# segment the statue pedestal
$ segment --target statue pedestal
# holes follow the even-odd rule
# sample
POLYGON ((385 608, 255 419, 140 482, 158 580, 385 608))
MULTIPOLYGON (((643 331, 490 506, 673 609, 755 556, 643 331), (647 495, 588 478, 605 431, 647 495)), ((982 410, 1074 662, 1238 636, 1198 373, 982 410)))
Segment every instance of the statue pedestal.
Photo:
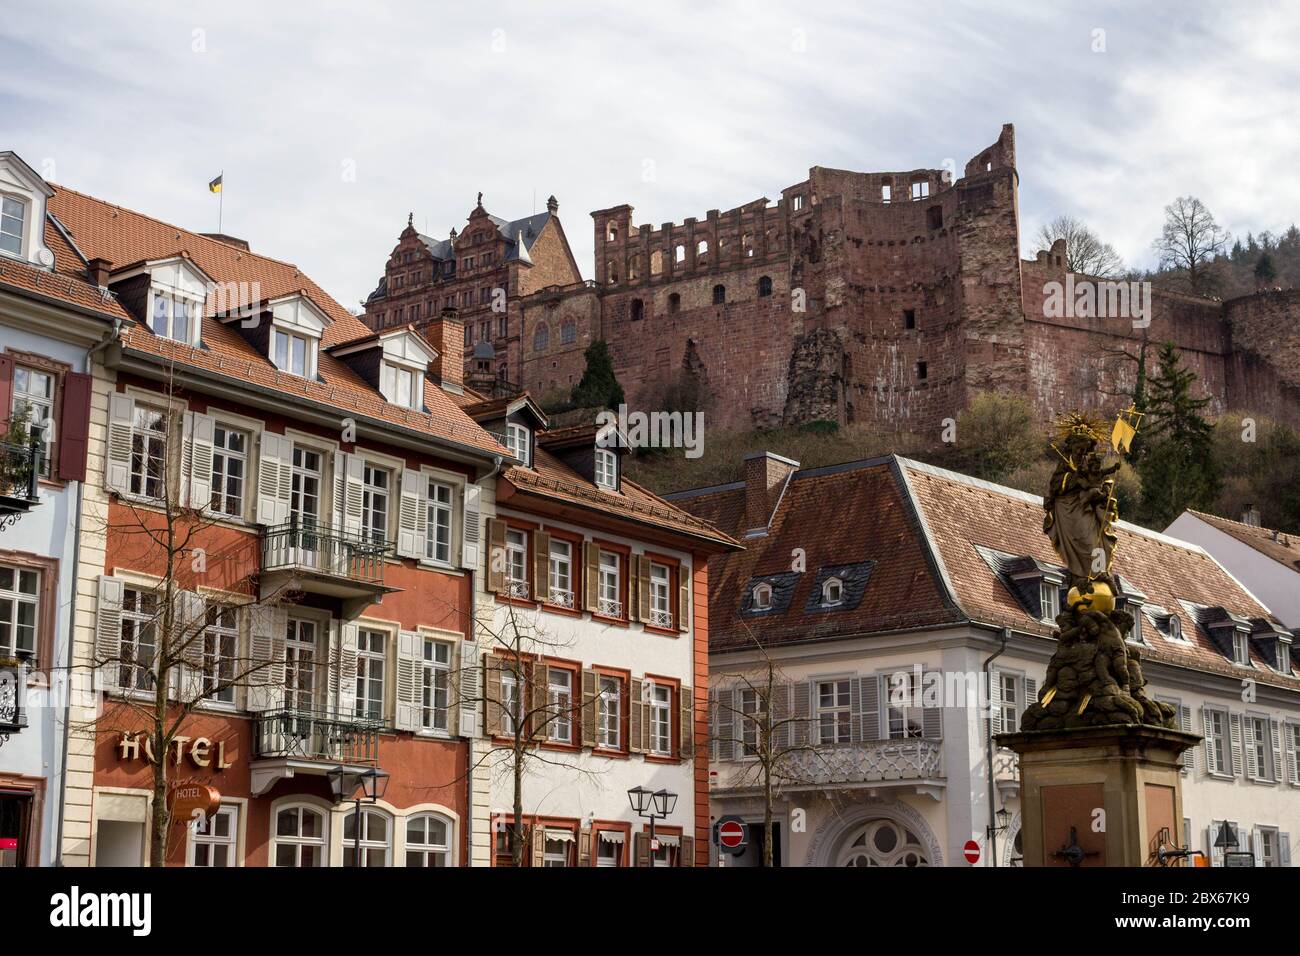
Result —
POLYGON ((1202 739, 1197 735, 1149 725, 1121 724, 1001 734, 994 739, 1018 754, 1021 779, 1022 846, 1024 866, 1151 866, 1161 830, 1168 827, 1169 845, 1182 846, 1185 841, 1181 792, 1181 754, 1202 739))

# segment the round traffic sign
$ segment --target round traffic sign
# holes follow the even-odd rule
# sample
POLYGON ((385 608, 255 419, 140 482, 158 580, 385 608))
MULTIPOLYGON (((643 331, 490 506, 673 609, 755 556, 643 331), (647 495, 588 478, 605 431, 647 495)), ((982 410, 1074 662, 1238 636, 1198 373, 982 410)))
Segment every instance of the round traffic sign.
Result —
POLYGON ((721 818, 714 824, 713 833, 713 840, 721 852, 731 855, 738 855, 744 852, 748 844, 749 826, 741 816, 729 815, 721 818))
POLYGON ((974 839, 966 841, 963 850, 964 857, 969 864, 974 864, 979 861, 981 852, 979 845, 974 839))

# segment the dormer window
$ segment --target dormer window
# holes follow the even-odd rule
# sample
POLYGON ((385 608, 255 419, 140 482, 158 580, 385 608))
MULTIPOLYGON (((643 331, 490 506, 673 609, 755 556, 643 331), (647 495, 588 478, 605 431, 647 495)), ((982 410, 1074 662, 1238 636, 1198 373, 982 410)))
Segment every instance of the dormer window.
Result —
POLYGON ((0 206, 0 250, 15 256, 21 256, 23 252, 24 229, 28 207, 26 203, 16 198, 5 195, 0 206))
POLYGON ((618 485, 617 464, 617 454, 609 449, 597 448, 595 452, 594 472, 595 484, 599 487, 611 490, 616 490, 618 485))
POLYGON ((274 329, 272 340, 272 360, 278 369, 300 377, 313 377, 316 360, 315 350, 316 344, 315 340, 279 329, 274 329))
POLYGON ((1181 620, 1177 615, 1173 615, 1169 618, 1168 625, 1168 633, 1170 638, 1174 640, 1183 640, 1181 620))
POLYGON ((1048 623, 1054 622, 1060 611, 1060 600, 1059 583, 1044 578, 1039 584, 1040 598, 1041 620, 1048 623))
POLYGON ((152 330, 157 336, 188 344, 197 343, 200 302, 155 291, 153 298, 150 323, 152 330))
POLYGON ((395 405, 420 411, 423 404, 423 373, 386 362, 383 368, 383 385, 381 392, 386 400, 395 405))
POLYGON ((529 429, 522 425, 512 422, 507 425, 506 440, 506 445, 514 457, 520 460, 525 467, 531 467, 531 435, 529 429))
POLYGON ((772 597, 773 593, 771 585, 766 583, 760 583, 753 588, 752 601, 752 608, 757 611, 763 611, 770 610, 772 603, 772 597))
POLYGON ((1278 641, 1276 646, 1277 658, 1277 670, 1282 673, 1286 674, 1290 674, 1291 670, 1291 645, 1282 641, 1278 641))
POLYGON ((839 605, 843 599, 843 582, 837 577, 831 577, 825 581, 822 587, 822 602, 824 605, 831 606, 839 605))
POLYGON ((1249 653, 1249 636, 1246 632, 1239 630, 1235 630, 1233 636, 1233 659, 1235 664, 1243 666, 1249 666, 1250 662, 1249 653))

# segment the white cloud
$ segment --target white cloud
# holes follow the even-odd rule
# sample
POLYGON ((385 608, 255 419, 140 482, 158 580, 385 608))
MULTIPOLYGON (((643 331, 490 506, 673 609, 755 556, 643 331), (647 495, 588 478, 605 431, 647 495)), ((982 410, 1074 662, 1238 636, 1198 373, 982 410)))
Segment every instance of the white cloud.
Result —
POLYGON ((265 253, 295 261, 348 306, 372 287, 409 211, 434 236, 460 225, 481 189, 489 210, 506 217, 528 214, 554 192, 580 266, 591 272, 591 210, 628 201, 640 222, 662 223, 736 205, 803 179, 810 165, 884 171, 965 162, 1010 122, 1017 124, 1023 235, 1060 212, 1083 216, 1132 263, 1145 265, 1167 201, 1195 193, 1234 231, 1285 227, 1300 204, 1300 188, 1287 162, 1300 151, 1296 14, 1279 5, 1251 15, 1194 3, 1170 12, 1136 12, 1118 3, 1077 11, 1046 4, 943 4, 917 11, 849 3, 594 4, 577 2, 444 4, 137 3, 129 7, 82 1, 9 10, 0 26, 0 95, 9 147, 35 163, 53 160, 59 182, 197 230, 216 229, 216 202, 205 183, 225 171, 225 228, 265 253), (1106 53, 1091 51, 1095 28, 1106 30, 1106 53), (341 175, 348 161, 355 163, 355 183, 341 175))

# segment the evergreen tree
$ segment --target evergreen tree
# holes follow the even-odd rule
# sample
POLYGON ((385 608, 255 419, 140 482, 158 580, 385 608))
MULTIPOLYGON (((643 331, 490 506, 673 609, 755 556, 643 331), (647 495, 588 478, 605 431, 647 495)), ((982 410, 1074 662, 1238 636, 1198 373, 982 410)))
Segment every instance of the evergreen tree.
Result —
POLYGON ((580 381, 573 390, 570 403, 575 407, 616 409, 625 402, 624 392, 615 375, 611 357, 605 340, 597 340, 592 343, 585 352, 586 367, 580 381))
POLYGON ((1260 256, 1254 268, 1254 272, 1257 288, 1263 288, 1271 285, 1276 280, 1276 271, 1271 256, 1266 252, 1260 256))
POLYGON ((1195 398, 1191 392, 1197 377, 1193 371, 1184 367, 1173 342, 1166 342, 1160 349, 1157 372, 1149 381, 1144 455, 1137 466, 1142 483, 1141 521, 1161 530, 1188 508, 1207 510, 1213 507, 1221 486, 1221 473, 1215 454, 1212 425, 1200 413, 1209 403, 1209 398, 1195 398))

